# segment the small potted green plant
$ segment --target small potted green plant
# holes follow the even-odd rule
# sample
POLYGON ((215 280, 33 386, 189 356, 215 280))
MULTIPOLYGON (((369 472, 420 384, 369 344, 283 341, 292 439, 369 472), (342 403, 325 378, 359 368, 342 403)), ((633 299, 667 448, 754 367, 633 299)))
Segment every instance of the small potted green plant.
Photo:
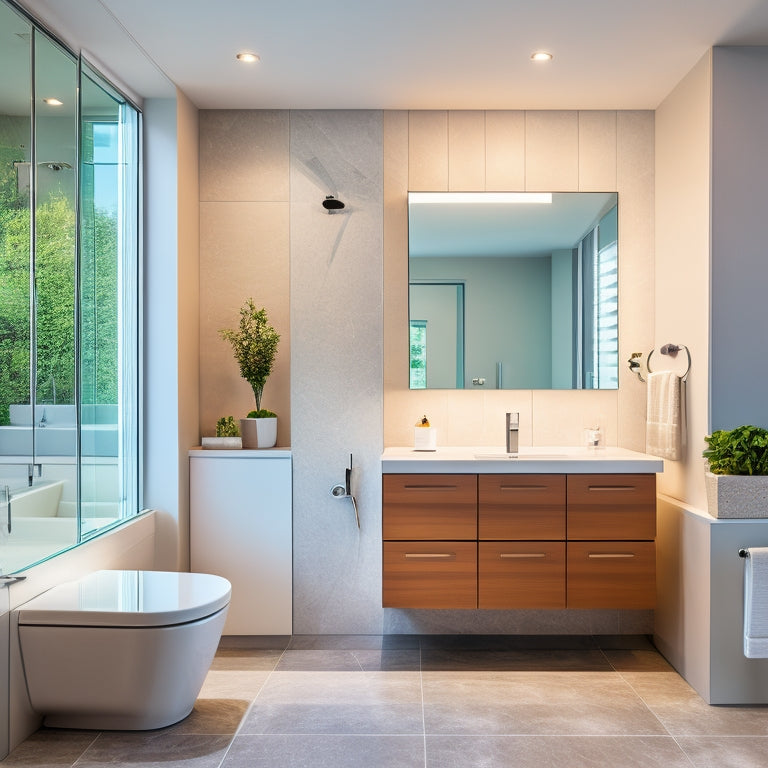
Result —
POLYGON ((240 420, 243 448, 267 448, 275 446, 277 433, 277 415, 271 411, 262 408, 261 403, 264 386, 272 370, 280 336, 269 323, 265 308, 257 308, 252 298, 248 298, 240 309, 240 321, 237 329, 222 329, 220 333, 231 345, 242 376, 250 385, 253 391, 256 403, 256 409, 250 412, 246 418, 240 420))
POLYGON ((232 416, 221 417, 217 420, 215 437, 202 437, 202 447, 205 449, 238 449, 242 448, 242 441, 237 424, 232 416))
POLYGON ((708 463, 706 483, 708 510, 712 516, 720 518, 768 518, 768 429, 746 425, 729 430, 717 430, 705 438, 708 447, 702 452, 708 463))

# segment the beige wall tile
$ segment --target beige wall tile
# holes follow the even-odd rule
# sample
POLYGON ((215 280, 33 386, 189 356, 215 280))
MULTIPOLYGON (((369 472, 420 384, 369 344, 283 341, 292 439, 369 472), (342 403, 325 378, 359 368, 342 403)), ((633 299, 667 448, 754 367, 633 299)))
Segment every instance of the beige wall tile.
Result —
POLYGON ((448 113, 444 111, 410 111, 409 117, 408 191, 439 191, 448 189, 448 113))
POLYGON ((533 425, 534 445, 543 446, 555 445, 566 446, 581 446, 583 438, 583 429, 587 427, 600 426, 603 432, 603 438, 606 445, 617 446, 618 421, 617 390, 577 390, 571 391, 557 390, 545 391, 536 389, 533 393, 533 425))
POLYGON ((408 302, 408 291, 404 289, 408 282, 408 230, 407 207, 408 171, 408 113, 404 111, 388 111, 383 114, 384 237, 383 290, 387 300, 384 304, 384 385, 385 389, 408 387, 409 365, 407 344, 408 302))
POLYGON ((645 419, 647 391, 644 385, 640 387, 638 377, 628 369, 626 362, 634 351, 648 351, 652 348, 654 336, 654 169, 649 159, 654 157, 654 113, 647 111, 622 111, 617 114, 617 187, 619 195, 619 394, 619 445, 630 449, 645 451, 645 419))
POLYGON ((200 308, 200 422, 203 435, 214 435, 217 417, 232 414, 237 420, 256 407, 252 391, 241 377, 230 346, 218 333, 221 328, 235 328, 239 320, 239 309, 248 297, 253 297, 256 305, 265 307, 271 323, 281 335, 274 368, 264 390, 262 406, 278 413, 278 445, 290 445, 290 364, 288 203, 200 203, 201 252, 200 275, 201 285, 200 308))
POLYGON ((578 187, 578 113, 574 111, 528 111, 526 115, 526 191, 576 191, 578 187))
POLYGON ((616 132, 617 117, 614 111, 583 111, 578 113, 579 149, 579 174, 578 187, 579 191, 616 191, 616 143, 617 139, 616 132))
POLYGON ((449 173, 448 188, 453 191, 483 191, 485 187, 485 113, 481 111, 449 111, 448 116, 448 169, 449 173))
POLYGON ((525 111, 488 111, 486 115, 486 190, 491 191, 523 191, 525 187, 525 111))
POLYGON ((288 112, 280 110, 202 110, 200 114, 200 201, 288 201, 289 180, 288 141, 288 112))

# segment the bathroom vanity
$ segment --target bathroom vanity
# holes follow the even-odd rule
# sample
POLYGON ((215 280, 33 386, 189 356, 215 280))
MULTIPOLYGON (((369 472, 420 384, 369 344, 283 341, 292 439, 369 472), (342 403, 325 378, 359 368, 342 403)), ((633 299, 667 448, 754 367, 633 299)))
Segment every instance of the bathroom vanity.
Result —
POLYGON ((406 448, 386 448, 382 459, 383 606, 393 608, 472 609, 555 609, 574 608, 649 609, 655 606, 656 477, 663 468, 662 459, 619 448, 592 450, 583 448, 523 449, 514 459, 497 449, 445 447, 429 453, 406 448))

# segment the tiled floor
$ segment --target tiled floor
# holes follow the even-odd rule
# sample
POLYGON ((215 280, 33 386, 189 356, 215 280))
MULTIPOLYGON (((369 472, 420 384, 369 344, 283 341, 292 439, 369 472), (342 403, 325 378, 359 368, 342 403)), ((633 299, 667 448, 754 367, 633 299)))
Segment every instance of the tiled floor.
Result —
POLYGON ((487 638, 423 637, 294 637, 286 650, 249 650, 230 647, 219 650, 192 715, 177 725, 156 731, 133 733, 39 730, 5 760, 5 766, 206 768, 529 768, 640 768, 723 768, 768 766, 768 707, 710 707, 670 667, 645 638, 487 638))

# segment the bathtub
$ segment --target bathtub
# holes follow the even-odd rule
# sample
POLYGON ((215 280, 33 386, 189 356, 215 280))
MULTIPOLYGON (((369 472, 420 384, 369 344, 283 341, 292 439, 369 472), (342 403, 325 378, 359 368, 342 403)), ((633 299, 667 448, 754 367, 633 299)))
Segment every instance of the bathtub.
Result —
MULTIPOLYGON (((66 549, 78 544, 77 518, 71 517, 17 517, 14 508, 11 534, 0 537, 0 573, 12 573, 26 568, 66 549)), ((83 537, 88 537, 89 533, 97 529, 102 529, 117 522, 115 518, 91 518, 83 524, 83 537)))
POLYGON ((12 520, 20 518, 35 517, 49 518, 57 516, 65 482, 62 480, 57 481, 48 481, 36 482, 34 486, 25 490, 11 490, 12 520))

